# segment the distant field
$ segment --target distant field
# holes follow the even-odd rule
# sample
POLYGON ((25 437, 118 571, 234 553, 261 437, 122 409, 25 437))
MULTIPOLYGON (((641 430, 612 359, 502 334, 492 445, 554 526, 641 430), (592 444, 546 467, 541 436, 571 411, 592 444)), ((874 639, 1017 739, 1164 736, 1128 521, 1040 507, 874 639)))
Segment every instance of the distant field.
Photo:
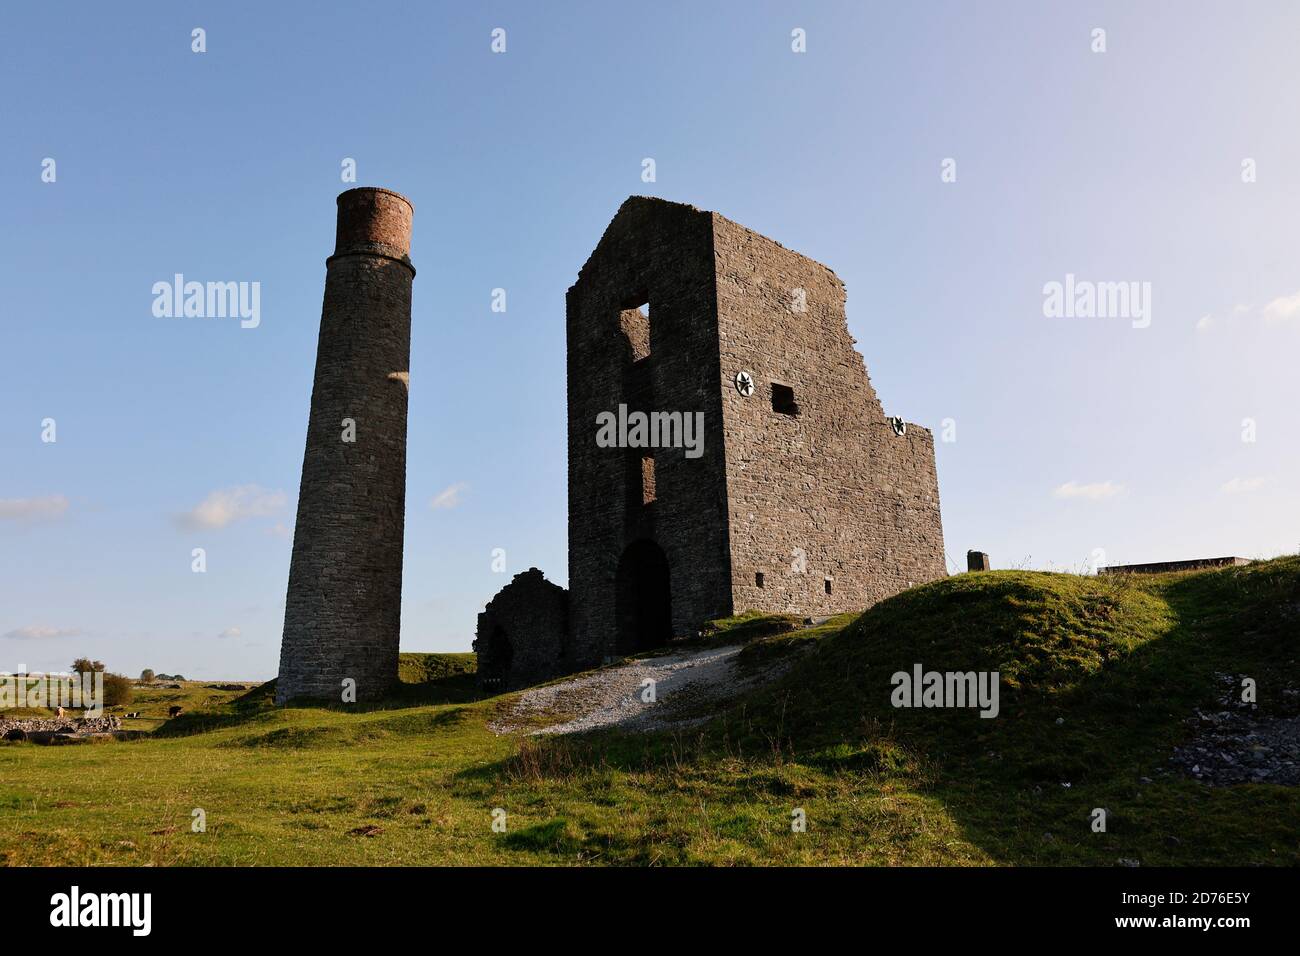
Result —
POLYGON ((1300 679, 1300 557, 1243 567, 1130 580, 1028 572, 982 572, 914 588, 867 611, 807 632, 748 616, 718 623, 709 641, 749 640, 741 660, 766 661, 789 655, 794 664, 786 675, 691 732, 631 736, 609 731, 578 738, 495 736, 485 723, 506 698, 477 699, 470 655, 403 655, 403 691, 381 707, 276 709, 268 685, 244 695, 188 684, 180 691, 143 691, 133 704, 156 732, 140 740, 54 747, 0 743, 0 861, 9 864, 638 864, 1208 864, 1300 864, 1300 788, 1263 784, 1211 787, 1167 770, 1196 706, 1212 707, 1224 673, 1254 678, 1263 714, 1292 715, 1300 679), (970 711, 901 710, 891 707, 889 675, 917 663, 934 670, 998 669, 1003 677, 1000 717, 984 721, 970 711), (1107 833, 1091 832, 1090 812, 1107 808, 1107 833), (190 831, 195 809, 206 815, 206 833, 190 831), (806 816, 807 832, 791 832, 796 809, 806 816), (493 809, 505 811, 505 832, 493 831, 493 809), (182 718, 163 719, 173 703, 187 708, 182 718))
POLYGON ((251 682, 224 680, 183 682, 180 689, 136 687, 134 691, 132 702, 127 706, 111 709, 107 713, 139 712, 141 717, 123 720, 123 729, 152 731, 166 723, 171 706, 180 706, 186 714, 215 710, 249 691, 226 691, 213 689, 208 685, 233 684, 243 684, 250 690, 256 688, 260 682, 251 682))
MULTIPOLYGON (((151 686, 141 685, 133 687, 132 701, 128 705, 105 708, 104 714, 121 717, 124 730, 151 732, 166 722, 171 706, 180 706, 188 713, 213 710, 237 698, 258 686, 259 682, 215 680, 211 681, 183 681, 180 688, 170 687, 176 681, 160 681, 151 686), (209 685, 242 684, 247 688, 242 691, 224 691, 209 685), (140 714, 139 718, 125 718, 127 712, 140 714)), ((0 718, 53 717, 56 712, 52 709, 17 708, 13 709, 0 709, 0 718)), ((81 716, 83 712, 75 709, 68 712, 73 717, 81 716)))

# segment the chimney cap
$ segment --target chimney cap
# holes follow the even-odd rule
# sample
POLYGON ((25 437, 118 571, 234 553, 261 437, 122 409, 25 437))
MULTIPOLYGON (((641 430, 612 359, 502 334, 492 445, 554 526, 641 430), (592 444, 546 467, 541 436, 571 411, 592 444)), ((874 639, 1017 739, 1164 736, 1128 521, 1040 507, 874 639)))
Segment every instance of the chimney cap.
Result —
POLYGON ((409 199, 391 190, 377 187, 362 187, 346 190, 337 196, 337 224, 334 257, 352 254, 377 255, 399 260, 408 265, 414 209, 409 199))
POLYGON ((350 196, 351 194, 367 192, 372 193, 383 193, 394 197, 406 203, 413 210, 414 209, 413 202, 406 196, 393 190, 382 187, 372 186, 361 186, 352 188, 344 191, 336 197, 336 204, 342 204, 344 197, 350 196))

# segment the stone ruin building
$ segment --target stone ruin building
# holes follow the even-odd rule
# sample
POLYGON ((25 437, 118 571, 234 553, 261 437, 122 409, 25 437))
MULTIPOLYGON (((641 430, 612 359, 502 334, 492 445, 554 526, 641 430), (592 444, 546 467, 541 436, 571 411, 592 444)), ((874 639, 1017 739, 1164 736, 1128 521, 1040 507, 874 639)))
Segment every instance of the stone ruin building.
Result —
POLYGON ((580 666, 571 660, 568 644, 568 596, 565 589, 547 580, 539 569, 531 568, 519 574, 491 600, 478 618, 477 637, 474 645, 478 655, 478 677, 480 685, 486 689, 501 689, 518 684, 523 674, 530 684, 564 675, 580 666))
POLYGON ((406 198, 385 189, 356 188, 338 195, 335 251, 326 261, 326 280, 287 595, 276 700, 280 704, 294 698, 342 699, 345 680, 353 680, 357 701, 380 699, 397 681, 404 523, 407 411, 413 268, 409 256, 413 206, 406 198))
POLYGON ((567 294, 569 585, 567 594, 532 568, 503 588, 480 617, 475 649, 486 686, 508 688, 522 686, 695 634, 704 621, 749 610, 817 617, 862 609, 896 592, 946 574, 932 433, 885 414, 846 326, 844 286, 831 270, 717 214, 654 198, 634 197, 624 202, 567 294), (632 428, 622 448, 597 442, 599 416, 658 412, 661 429, 681 438, 670 417, 703 416, 702 447, 634 447, 632 428))
MULTIPOLYGON (((535 567, 515 577, 480 613, 475 647, 484 686, 513 689, 696 634, 706 620, 751 610, 815 617, 862 609, 888 595, 946 574, 932 436, 928 430, 885 416, 845 322, 845 288, 831 270, 716 214, 656 198, 632 197, 623 204, 567 294, 569 591, 549 582, 535 567)), ((413 268, 409 256, 413 206, 388 189, 358 188, 339 195, 335 252, 329 256, 288 588, 276 699, 341 699, 350 680, 358 702, 382 698, 397 680, 404 517, 407 400, 413 268)))

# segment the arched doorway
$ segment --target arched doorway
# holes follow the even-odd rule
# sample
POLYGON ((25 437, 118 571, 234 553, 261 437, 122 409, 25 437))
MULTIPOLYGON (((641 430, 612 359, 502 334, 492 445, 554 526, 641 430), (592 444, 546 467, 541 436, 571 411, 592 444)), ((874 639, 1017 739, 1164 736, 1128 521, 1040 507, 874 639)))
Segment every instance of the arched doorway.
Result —
POLYGON ((513 646, 504 628, 499 624, 495 624, 489 633, 487 651, 486 672, 481 679, 484 686, 505 688, 509 686, 509 673, 513 658, 513 646))
POLYGON ((671 639, 671 609, 669 564, 663 550, 651 540, 639 540, 628 546, 619 560, 616 578, 617 651, 621 654, 628 654, 663 645, 671 639))

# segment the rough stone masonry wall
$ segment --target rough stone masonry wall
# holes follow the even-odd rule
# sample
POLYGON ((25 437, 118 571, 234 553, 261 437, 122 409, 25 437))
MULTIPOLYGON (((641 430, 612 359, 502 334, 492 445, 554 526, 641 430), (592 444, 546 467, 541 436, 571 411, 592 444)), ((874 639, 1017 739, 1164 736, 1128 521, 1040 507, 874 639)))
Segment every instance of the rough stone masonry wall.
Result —
POLYGON ((396 682, 400 624, 411 296, 414 271, 408 258, 413 208, 407 199, 386 190, 362 188, 340 194, 335 251, 328 264, 287 597, 276 701, 301 697, 339 699, 345 678, 356 680, 357 700, 378 699, 396 682), (344 442, 344 418, 355 421, 355 443, 344 442))
POLYGON ((946 575, 932 433, 912 424, 900 438, 886 419, 846 324, 844 286, 831 270, 714 213, 720 352, 719 387, 723 401, 734 610, 752 609, 822 615, 859 610, 901 589, 946 575), (791 416, 772 410, 772 383, 792 387, 799 414, 791 416), (733 376, 743 369, 755 380, 754 394, 746 398, 734 387, 733 376), (796 311, 796 289, 803 289, 806 311, 796 311))
POLYGON ((616 570, 625 547, 641 537, 653 540, 665 551, 670 568, 673 635, 693 634, 700 621, 731 612, 716 330, 711 216, 691 207, 642 196, 624 202, 567 297, 567 378, 569 421, 569 592, 574 664, 587 666, 613 654, 616 628, 616 570), (620 401, 645 411, 704 412, 704 455, 688 460, 681 449, 655 451, 655 503, 642 506, 640 499, 641 469, 638 452, 596 446, 596 415, 603 411, 616 411, 620 401), (629 319, 624 312, 649 303, 648 356, 634 363, 633 348, 644 349, 642 335, 622 332, 629 319))
POLYGON ((542 682, 573 670, 567 653, 568 615, 568 595, 564 589, 546 579, 539 569, 532 568, 518 574, 501 590, 478 616, 476 636, 473 647, 477 655, 477 671, 481 685, 495 690, 507 690, 542 682), (502 659, 498 630, 510 644, 509 663, 502 659))

